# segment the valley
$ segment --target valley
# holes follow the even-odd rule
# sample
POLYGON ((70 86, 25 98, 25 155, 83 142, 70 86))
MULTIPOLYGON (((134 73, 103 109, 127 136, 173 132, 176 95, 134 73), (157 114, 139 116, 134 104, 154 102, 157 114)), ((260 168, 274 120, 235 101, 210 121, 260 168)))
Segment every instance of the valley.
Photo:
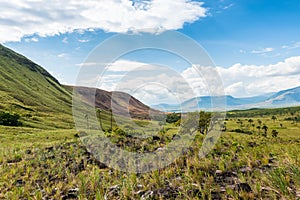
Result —
MULTIPOLYGON (((83 98, 84 105, 95 109, 97 119, 96 123, 101 128, 87 126, 81 130, 75 128, 72 113, 72 94, 75 87, 62 85, 46 71, 26 58, 0 45, 0 111, 19 115, 19 126, 0 126, 0 199, 300 199, 300 193, 300 120, 300 107, 269 108, 229 110, 224 120, 219 125, 221 134, 213 148, 205 157, 198 157, 207 133, 201 134, 199 130, 207 128, 213 118, 219 112, 211 113, 203 112, 199 119, 199 129, 195 130, 196 135, 190 146, 184 149, 180 157, 164 168, 145 173, 130 173, 115 169, 96 159, 84 144, 83 138, 90 137, 86 129, 93 128, 93 131, 99 133, 113 144, 129 152, 148 153, 159 151, 167 147, 172 141, 185 136, 187 130, 180 127, 189 121, 188 113, 184 113, 185 117, 152 109, 130 95, 116 92, 121 96, 115 104, 117 112, 113 119, 111 110, 112 92, 78 86, 76 91, 85 97, 97 94, 95 103, 89 98, 83 98), (129 124, 125 124, 131 120, 142 130, 135 129, 129 124), (150 119, 149 112, 165 118, 150 119), (116 122, 117 118, 125 123, 121 126, 116 122), (132 119, 125 117, 128 111, 132 119)), ((284 101, 292 98, 296 101, 298 88, 273 94, 272 98, 260 97, 265 101, 284 101)), ((242 101, 254 102, 253 98, 242 101)))

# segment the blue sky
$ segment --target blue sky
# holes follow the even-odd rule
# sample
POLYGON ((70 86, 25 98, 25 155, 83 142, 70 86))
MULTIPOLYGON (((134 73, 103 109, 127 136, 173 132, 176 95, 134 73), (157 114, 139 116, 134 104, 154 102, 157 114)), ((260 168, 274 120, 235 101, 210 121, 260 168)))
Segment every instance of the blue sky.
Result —
MULTIPOLYGON (((216 0, 194 1, 176 0, 134 1, 124 0, 80 1, 70 0, 67 6, 61 1, 38 1, 20 0, 9 3, 0 2, 0 42, 6 46, 28 57, 45 68, 64 84, 74 84, 80 67, 92 50, 102 42, 119 32, 123 33, 129 30, 145 28, 176 30, 186 35, 199 43, 208 53, 220 71, 226 93, 235 96, 249 96, 300 86, 300 28, 299 24, 300 14, 300 4, 298 0, 283 1, 279 0, 216 0), (258 71, 258 75, 252 75, 258 71)), ((166 65, 171 65, 187 75, 189 70, 185 63, 163 54, 157 54, 144 51, 131 57, 123 58, 129 62, 149 63, 155 57, 157 62, 166 65)))

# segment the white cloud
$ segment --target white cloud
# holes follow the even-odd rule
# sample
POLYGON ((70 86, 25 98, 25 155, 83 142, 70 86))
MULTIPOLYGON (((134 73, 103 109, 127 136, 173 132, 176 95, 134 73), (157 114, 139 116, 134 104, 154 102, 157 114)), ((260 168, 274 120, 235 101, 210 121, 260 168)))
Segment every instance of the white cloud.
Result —
MULTIPOLYGON (((253 96, 295 87, 300 85, 300 56, 298 57, 292 57, 273 65, 263 65, 259 66, 253 65, 247 65, 235 64, 229 68, 217 67, 221 80, 223 83, 225 91, 227 94, 239 97, 253 96)), ((193 69, 194 68, 189 68, 181 74, 187 81, 195 90, 198 95, 211 95, 212 92, 221 93, 220 91, 209 91, 209 88, 213 88, 211 84, 219 80, 214 80, 215 74, 211 67, 198 67, 201 74, 202 72, 202 77, 197 74, 193 69)))
POLYGON ((67 54, 63 53, 59 54, 58 53, 57 57, 62 58, 66 58, 67 56, 67 54))
POLYGON ((62 41, 63 43, 67 44, 68 42, 68 38, 66 37, 64 37, 62 41))
MULTIPOLYGON (((237 97, 249 97, 291 88, 296 87, 300 85, 300 56, 296 57, 291 57, 281 62, 271 65, 248 65, 236 64, 228 68, 218 67, 203 67, 195 65, 179 73, 171 69, 149 64, 127 60, 120 60, 108 65, 106 73, 96 77, 93 83, 102 82, 97 86, 108 91, 116 90, 128 92, 143 102, 152 105, 159 103, 167 103, 171 104, 180 102, 196 96, 201 96, 223 94, 231 95, 237 97)), ((88 63, 83 67, 89 67, 97 65, 97 63, 88 63)))
POLYGON ((293 44, 287 45, 283 45, 282 48, 285 49, 295 49, 300 47, 300 42, 294 42, 293 44))
POLYGON ((255 50, 251 51, 251 53, 256 54, 262 54, 272 52, 276 49, 269 47, 265 48, 259 50, 255 50))
POLYGON ((25 38, 24 41, 27 42, 37 42, 40 40, 38 38, 34 37, 30 38, 25 38))
POLYGON ((178 103, 184 100, 194 97, 195 95, 191 87, 181 74, 172 69, 165 66, 161 66, 133 61, 125 60, 119 60, 111 64, 95 63, 79 64, 83 67, 86 67, 86 71, 91 73, 85 79, 90 81, 93 80, 93 84, 88 86, 98 87, 110 91, 121 91, 129 93, 144 102, 150 105, 163 102, 168 103, 178 103), (98 76, 93 70, 97 68, 100 74, 99 67, 106 67, 105 72, 98 76), (177 100, 181 98, 181 101, 177 100))
POLYGON ((224 10, 226 10, 234 6, 236 4, 232 3, 228 5, 223 7, 224 10))
POLYGON ((94 66, 96 66, 98 64, 94 62, 84 62, 86 63, 82 63, 76 64, 76 66, 81 67, 94 66))
MULTIPOLYGON (((223 82, 224 87, 226 94, 231 95, 238 97, 243 97, 259 95, 267 93, 286 89, 296 87, 300 85, 300 56, 296 57, 292 57, 273 65, 248 65, 236 64, 228 68, 218 67, 217 68, 223 82)), ((192 80, 193 84, 203 84, 203 79, 199 77, 195 78, 194 73, 191 71, 189 76, 188 74, 185 78, 192 80)), ((206 68, 201 66, 200 71, 202 71, 206 68)), ((192 68, 185 70, 192 70, 192 68)))
POLYGON ((90 41, 88 40, 83 40, 85 39, 81 40, 78 40, 78 42, 82 43, 86 43, 90 41))
POLYGON ((155 68, 158 68, 150 64, 138 62, 125 60, 117 60, 116 62, 109 64, 107 64, 107 70, 111 72, 129 72, 135 70, 141 70, 145 71, 157 69, 155 68))
POLYGON ((108 32, 120 32, 122 33, 130 31, 142 30, 145 32, 155 32, 163 30, 176 30, 182 28, 185 23, 191 23, 206 15, 206 10, 201 2, 185 0, 157 0, 141 1, 134 3, 129 0, 79 0, 57 1, 27 0, 17 0, 15 1, 0 1, 0 42, 19 41, 24 36, 36 34, 40 36, 51 36, 76 30, 80 32, 84 30, 101 29, 108 32))

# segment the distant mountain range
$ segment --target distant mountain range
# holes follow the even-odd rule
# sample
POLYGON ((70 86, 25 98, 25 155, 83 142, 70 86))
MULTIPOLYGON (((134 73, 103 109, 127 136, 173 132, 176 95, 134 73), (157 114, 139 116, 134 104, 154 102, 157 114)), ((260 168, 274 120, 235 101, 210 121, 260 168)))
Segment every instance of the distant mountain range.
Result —
POLYGON ((251 97, 243 98, 236 98, 232 96, 228 95, 224 96, 213 96, 215 97, 207 96, 195 97, 177 105, 167 104, 152 105, 153 108, 161 110, 167 112, 190 111, 203 110, 215 110, 224 109, 228 110, 239 109, 262 108, 274 108, 283 107, 296 106, 300 105, 300 87, 296 87, 287 90, 283 90, 275 93, 271 93, 263 95, 251 97))

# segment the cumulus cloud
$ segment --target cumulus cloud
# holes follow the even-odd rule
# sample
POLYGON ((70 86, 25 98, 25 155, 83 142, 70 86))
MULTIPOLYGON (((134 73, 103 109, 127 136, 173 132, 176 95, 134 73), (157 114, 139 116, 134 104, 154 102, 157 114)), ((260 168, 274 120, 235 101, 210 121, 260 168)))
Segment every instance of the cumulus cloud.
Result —
MULTIPOLYGON (((218 71, 223 83, 226 94, 238 97, 245 97, 259 95, 271 92, 275 92, 281 90, 292 88, 300 85, 300 56, 288 58, 281 62, 275 64, 269 65, 248 65, 236 64, 228 68, 218 67, 216 68, 218 71)), ((192 80, 193 84, 203 84, 203 78, 196 78, 193 74, 195 73, 191 72, 188 74, 184 72, 186 75, 186 79, 192 80)), ((190 68, 184 71, 192 71, 194 69, 190 68)), ((200 67, 200 71, 208 67, 200 67)))
POLYGON ((203 3, 194 1, 184 0, 155 0, 141 1, 119 0, 79 0, 57 1, 52 0, 48 1, 36 0, 17 0, 15 1, 0 1, 0 42, 19 41, 22 37, 35 34, 44 37, 79 30, 79 31, 86 30, 101 29, 108 32, 113 32, 122 33, 132 31, 142 30, 145 32, 155 32, 165 30, 174 30, 182 28, 185 23, 191 23, 206 15, 207 10, 203 7, 203 3))
POLYGON ((122 91, 130 94, 136 97, 143 102, 147 103, 150 105, 163 102, 168 103, 178 103, 193 97, 196 96, 192 88, 182 75, 175 70, 166 66, 157 65, 127 60, 118 60, 113 63, 83 63, 78 65, 86 69, 85 71, 91 74, 87 78, 83 77, 83 80, 89 81, 89 86, 96 87, 111 91, 122 91), (96 69, 101 74, 94 73, 96 69), (99 71, 99 67, 102 67, 101 73, 99 71), (92 79, 92 85, 90 84, 92 79))
MULTIPOLYGON (((105 73, 100 76, 95 77, 94 83, 100 83, 97 87, 107 90, 111 90, 123 91, 131 94, 147 104, 152 105, 162 103, 176 104, 197 96, 222 95, 226 94, 238 97, 245 97, 254 96, 291 88, 296 87, 300 85, 300 56, 296 57, 291 57, 283 61, 276 64, 268 65, 249 65, 235 64, 228 68, 194 65, 180 72, 167 67, 127 60, 119 60, 114 63, 106 64, 108 67, 105 73)), ((89 67, 97 65, 97 63, 88 63, 85 65, 80 66, 89 67)))

